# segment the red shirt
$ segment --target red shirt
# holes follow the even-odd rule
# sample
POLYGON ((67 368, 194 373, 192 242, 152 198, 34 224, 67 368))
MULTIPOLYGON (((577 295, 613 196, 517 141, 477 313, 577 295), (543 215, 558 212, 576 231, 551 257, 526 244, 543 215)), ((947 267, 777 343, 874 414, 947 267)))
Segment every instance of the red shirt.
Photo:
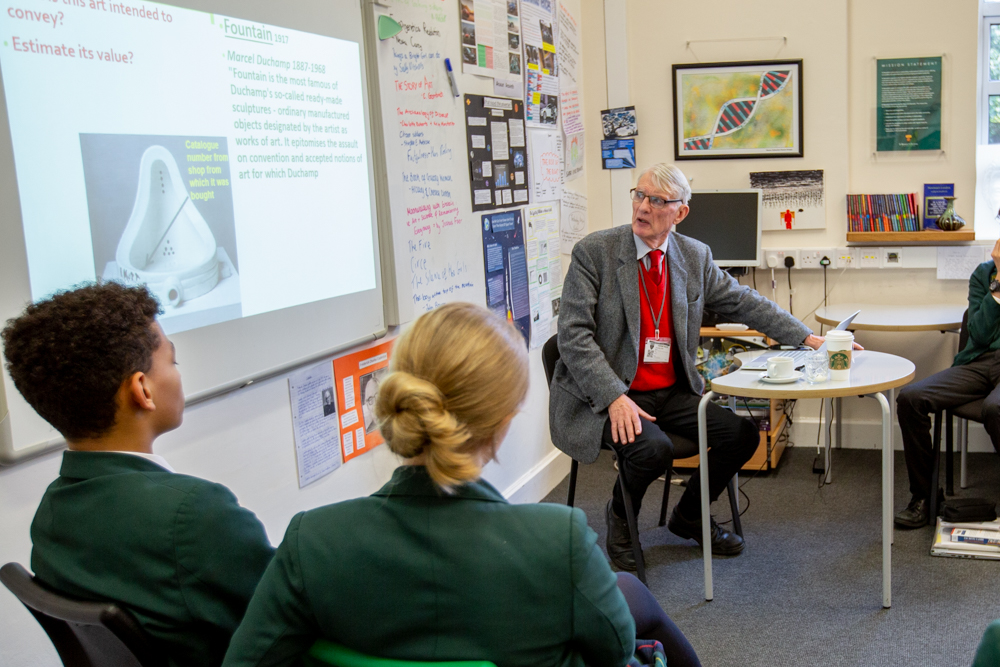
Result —
POLYGON ((678 352, 672 344, 669 363, 645 364, 643 360, 646 339, 655 336, 655 330, 653 312, 658 313, 663 302, 663 311, 660 321, 660 338, 669 337, 673 344, 669 273, 665 254, 663 260, 663 278, 658 286, 654 280, 652 272, 644 269, 642 261, 637 262, 638 266, 640 283, 645 283, 646 289, 639 285, 640 301, 640 331, 639 362, 635 377, 629 389, 647 391, 669 387, 675 384, 676 380, 674 360, 678 352), (649 300, 653 301, 652 312, 649 300), (649 299, 645 295, 648 291, 649 299))

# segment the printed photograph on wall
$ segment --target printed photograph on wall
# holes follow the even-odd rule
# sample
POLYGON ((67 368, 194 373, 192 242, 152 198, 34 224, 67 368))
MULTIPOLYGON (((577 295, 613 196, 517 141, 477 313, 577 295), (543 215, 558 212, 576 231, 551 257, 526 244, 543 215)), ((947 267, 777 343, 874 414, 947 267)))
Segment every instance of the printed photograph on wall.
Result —
POLYGON ((762 189, 762 230, 821 229, 825 227, 824 170, 804 170, 794 171, 750 172, 750 188, 762 189))
POLYGON ((682 64, 673 65, 673 88, 675 143, 675 159, 803 157, 802 60, 770 61, 682 64))

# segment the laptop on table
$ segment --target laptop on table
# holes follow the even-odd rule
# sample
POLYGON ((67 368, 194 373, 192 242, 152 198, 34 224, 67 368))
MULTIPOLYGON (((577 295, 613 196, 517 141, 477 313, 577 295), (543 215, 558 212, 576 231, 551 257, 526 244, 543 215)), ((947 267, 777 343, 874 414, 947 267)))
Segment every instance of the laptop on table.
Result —
MULTIPOLYGON (((767 359, 776 356, 783 356, 793 358, 796 369, 804 364, 806 356, 815 352, 810 348, 806 347, 792 350, 771 350, 763 353, 752 360, 742 364, 739 370, 752 371, 767 371, 767 359)), ((840 322, 831 330, 846 330, 852 322, 861 311, 858 310, 840 322)), ((825 341, 821 346, 818 351, 826 351, 825 341)))

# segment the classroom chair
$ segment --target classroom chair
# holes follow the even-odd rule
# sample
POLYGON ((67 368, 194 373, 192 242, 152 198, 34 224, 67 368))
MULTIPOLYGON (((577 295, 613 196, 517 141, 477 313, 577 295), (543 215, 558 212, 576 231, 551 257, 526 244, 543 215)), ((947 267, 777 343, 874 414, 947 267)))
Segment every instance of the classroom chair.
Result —
POLYGON ((65 667, 166 667, 166 661, 153 651, 142 628, 130 613, 113 603, 107 602, 82 602, 54 593, 35 581, 26 569, 18 563, 9 563, 0 568, 0 580, 18 599, 36 619, 48 635, 65 667))
MULTIPOLYGON (((623 491, 623 497, 626 513, 626 518, 633 546, 637 577, 646 585, 644 558, 638 537, 638 528, 624 476, 620 466, 616 465, 619 482, 623 491)), ((557 335, 553 335, 542 347, 542 360, 548 384, 551 383, 556 363, 560 357, 557 342, 557 335)), ((666 435, 670 438, 674 445, 674 459, 678 460, 697 455, 699 451, 698 444, 690 439, 665 431, 666 435)), ((737 498, 738 492, 735 475, 730 481, 727 488, 735 532, 742 537, 743 533, 737 498)), ((671 470, 667 470, 665 474, 663 495, 660 509, 659 526, 665 526, 667 519, 667 510, 670 487, 671 470)), ((573 458, 571 465, 567 505, 572 507, 574 503, 579 462, 573 458)), ((615 451, 602 443, 602 449, 609 450, 617 465, 617 455, 615 451)))
MULTIPOLYGON (((966 404, 935 413, 934 420, 933 453, 934 458, 931 476, 935 488, 939 488, 939 463, 940 457, 942 420, 944 424, 946 441, 945 464, 945 494, 954 496, 953 480, 954 430, 954 417, 958 418, 960 457, 960 487, 964 489, 967 485, 967 459, 969 422, 983 423, 982 414, 985 399, 978 399, 966 404)), ((959 339, 958 351, 964 350, 969 336, 968 325, 968 309, 963 316, 959 339)), ((938 502, 938 493, 931 493, 930 508, 930 516, 932 520, 937 516, 938 502)))
POLYGON ((406 661, 368 656, 340 645, 324 640, 318 640, 312 647, 305 661, 306 667, 317 667, 323 665, 329 665, 335 667, 496 667, 494 663, 485 661, 427 662, 406 661))

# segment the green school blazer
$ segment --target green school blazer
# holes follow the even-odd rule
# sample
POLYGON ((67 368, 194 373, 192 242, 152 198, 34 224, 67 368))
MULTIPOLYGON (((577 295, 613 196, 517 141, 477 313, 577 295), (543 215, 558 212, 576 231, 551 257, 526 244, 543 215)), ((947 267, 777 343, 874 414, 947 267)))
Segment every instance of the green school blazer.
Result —
POLYGON ((227 487, 198 478, 169 472, 149 460, 127 454, 66 451, 58 478, 46 490, 31 526, 31 566, 38 580, 59 592, 79 599, 116 601, 131 611, 171 664, 180 667, 218 667, 257 584, 274 553, 262 525, 253 513, 241 507, 227 487))
POLYGON ((501 667, 533 666, 625 665, 633 654, 635 629, 627 604, 581 510, 553 504, 511 505, 486 481, 467 484, 448 496, 437 489, 422 466, 400 466, 389 482, 372 496, 323 507, 295 515, 231 643, 223 667, 295 665, 317 638, 324 638, 370 655, 399 659, 434 661, 489 660, 501 667))

